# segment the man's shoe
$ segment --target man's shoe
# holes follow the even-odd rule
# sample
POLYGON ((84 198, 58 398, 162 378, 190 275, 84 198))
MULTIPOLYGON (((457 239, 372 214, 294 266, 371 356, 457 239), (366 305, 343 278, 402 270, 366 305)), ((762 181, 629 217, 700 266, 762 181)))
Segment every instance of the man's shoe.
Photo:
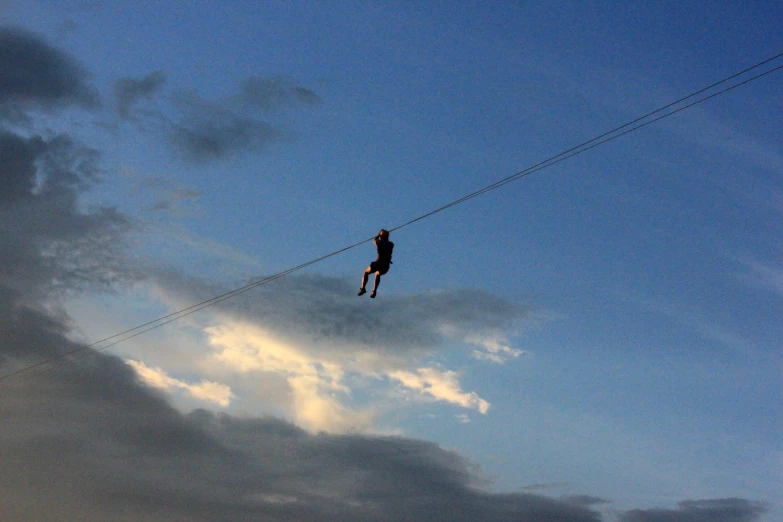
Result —
POLYGON ((361 296, 366 293, 366 292, 365 288, 360 288, 358 295, 359 296, 361 296))

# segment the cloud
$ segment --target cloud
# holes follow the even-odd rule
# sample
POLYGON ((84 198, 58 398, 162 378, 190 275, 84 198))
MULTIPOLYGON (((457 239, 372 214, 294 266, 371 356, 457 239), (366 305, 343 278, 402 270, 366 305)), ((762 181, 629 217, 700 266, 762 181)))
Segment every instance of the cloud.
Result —
POLYGON ((0 69, 3 73, 0 77, 0 117, 14 121, 26 120, 25 111, 32 108, 51 108, 74 105, 94 108, 100 102, 97 92, 89 83, 89 76, 85 70, 72 59, 62 52, 52 47, 36 35, 19 29, 0 27, 0 69))
POLYGON ((124 254, 134 222, 111 207, 98 206, 84 211, 79 200, 81 194, 97 183, 103 174, 98 151, 79 142, 66 133, 40 135, 32 131, 36 109, 54 110, 74 106, 94 107, 98 102, 97 93, 90 84, 87 72, 72 59, 34 34, 17 29, 0 27, 0 158, 0 220, 3 224, 0 236, 0 284, 31 302, 36 302, 56 290, 69 291, 94 286, 108 287, 137 277, 133 267, 124 254), (29 124, 27 133, 8 127, 18 123, 29 124))
POLYGON ((199 190, 184 188, 176 188, 171 190, 155 203, 144 208, 146 210, 158 212, 167 212, 180 213, 179 207, 183 201, 189 202, 197 201, 203 195, 199 190))
POLYGON ((484 520, 488 522, 507 520, 598 522, 601 518, 589 508, 540 496, 524 494, 495 494, 485 491, 473 465, 457 454, 430 443, 409 438, 348 435, 312 435, 276 418, 246 419, 197 411, 185 416, 171 409, 160 397, 136 384, 131 370, 115 358, 100 355, 78 370, 73 367, 1 396, 0 410, 10 426, 0 434, 0 444, 9 451, 0 464, 0 485, 6 499, 0 509, 3 519, 44 521, 70 519, 89 521, 108 520, 308 520, 383 521, 424 520, 439 521, 484 520))
POLYGON ((265 78, 258 76, 253 76, 244 80, 241 84, 241 99, 250 106, 266 110, 303 106, 314 106, 321 104, 321 99, 316 93, 309 89, 296 84, 292 79, 283 77, 265 78))
MULTIPOLYGON (((589 508, 537 495, 490 493, 484 489, 486 482, 471 463, 458 454, 428 442, 408 438, 359 435, 313 435, 288 422, 273 418, 239 418, 200 410, 184 415, 171 408, 159 394, 141 385, 134 370, 115 357, 100 354, 0 392, 0 413, 9 425, 0 434, 5 459, 0 460, 0 487, 5 499, 0 508, 2 519, 25 521, 85 520, 260 520, 430 521, 506 520, 598 522, 601 517, 589 508)), ((64 337, 65 327, 40 312, 16 307, 16 313, 9 313, 9 300, 0 298, 4 333, 2 348, 35 346, 38 353, 72 349, 74 345, 64 337)))
POLYGON ((620 522, 756 522, 767 510, 766 506, 761 503, 738 498, 726 498, 728 499, 690 500, 680 502, 677 509, 638 509, 625 512, 620 517, 620 522))
POLYGON ((590 506, 611 503, 607 500, 599 497, 597 497, 586 495, 567 495, 560 497, 560 500, 574 504, 579 505, 586 506, 590 506))
MULTIPOLYGON (((260 376, 276 373, 286 379, 290 393, 290 414, 297 423, 315 432, 323 430, 333 432, 364 431, 371 427, 374 417, 371 408, 356 409, 346 406, 353 390, 347 384, 346 373, 353 373, 368 377, 383 376, 397 382, 409 391, 461 407, 475 409, 485 414, 490 406, 474 392, 465 392, 461 390, 457 373, 433 368, 423 368, 412 371, 401 369, 409 367, 396 358, 382 361, 372 355, 370 348, 363 354, 315 353, 314 349, 306 344, 286 341, 255 325, 235 321, 217 320, 221 325, 206 328, 209 343, 216 350, 198 365, 205 371, 212 371, 225 377, 237 373, 253 373, 260 376), (366 358, 374 358, 372 371, 362 364, 366 358)), ((371 380, 371 384, 377 384, 378 380, 371 380)))
MULTIPOLYGON (((101 521, 106 520, 203 520, 284 521, 288 520, 473 521, 600 522, 600 516, 589 507, 531 494, 497 494, 486 491, 486 481, 471 462, 432 443, 404 437, 311 434, 292 424, 273 417, 244 418, 198 410, 185 415, 172 408, 161 395, 141 382, 155 382, 157 387, 187 386, 159 370, 135 363, 136 371, 116 357, 98 354, 18 385, 0 390, 0 413, 8 426, 0 434, 4 457, 0 462, 0 489, 4 494, 0 517, 9 520, 45 522, 63 520, 101 521)), ((61 321, 20 304, 10 293, 0 291, 0 326, 4 334, 0 342, 3 375, 20 363, 76 348, 65 336, 68 330, 61 321)))
POLYGON ((569 488, 567 487, 571 486, 567 483, 539 483, 527 485, 521 488, 524 491, 538 491, 569 488))
POLYGON ((121 117, 126 118, 131 116, 131 109, 136 102, 142 98, 148 99, 153 95, 161 91, 166 81, 166 74, 162 71, 158 70, 138 79, 130 77, 121 78, 115 82, 114 93, 118 111, 121 117))
POLYGON ((106 286, 130 278, 133 270, 124 257, 127 235, 132 228, 132 222, 112 208, 98 207, 86 213, 80 209, 79 195, 97 181, 100 173, 97 151, 79 144, 63 133, 48 139, 35 135, 25 136, 0 129, 0 149, 4 162, 0 175, 0 218, 3 223, 3 232, 0 236, 0 255, 3 259, 0 283, 27 294, 51 290, 55 287, 63 289, 74 289, 96 284, 106 286))
MULTIPOLYGON (((500 347, 513 351, 503 339, 527 318, 527 309, 481 291, 455 290, 409 295, 389 295, 370 308, 355 298, 354 286, 344 279, 310 275, 292 275, 216 306, 199 318, 190 318, 193 339, 205 336, 208 346, 189 362, 191 371, 228 384, 239 398, 236 406, 258 412, 276 410, 311 431, 348 432, 374 430, 382 412, 401 407, 400 393, 409 401, 442 403, 487 414, 491 402, 477 391, 463 389, 460 383, 461 374, 434 362, 449 351, 464 350, 464 343, 481 343, 504 354, 500 347), (280 383, 264 397, 258 397, 253 388, 257 382, 280 383)), ((226 290, 175 274, 159 274, 153 295, 174 311, 222 293, 226 290)), ((144 357, 146 363, 167 367, 167 362, 150 353, 144 357)))
POLYGON ((167 79, 164 71, 155 71, 139 78, 127 77, 117 80, 114 92, 118 113, 122 119, 135 122, 140 129, 161 132, 176 151, 191 162, 200 163, 229 158, 241 153, 259 151, 273 143, 294 139, 294 133, 287 129, 280 117, 283 112, 299 107, 313 107, 322 103, 317 94, 289 78, 252 76, 240 81, 239 91, 220 100, 208 100, 191 90, 178 90, 163 97, 164 105, 151 103, 153 95, 161 93, 167 79))
POLYGON ((775 293, 780 296, 783 296, 783 267, 774 264, 748 259, 740 260, 751 272, 749 279, 760 287, 768 291, 775 293))
POLYGON ((476 335, 470 335, 466 337, 465 341, 478 347, 479 349, 471 351, 474 358, 499 364, 505 363, 510 358, 516 358, 528 352, 510 347, 507 339, 497 335, 482 338, 476 335))
POLYGON ((729 349, 746 354, 752 352, 752 343, 745 338, 733 332, 730 325, 713 320, 699 306, 689 306, 676 299, 668 301, 658 297, 641 300, 642 304, 649 309, 665 316, 688 328, 695 334, 707 341, 715 343, 729 349))
POLYGON ((458 382, 458 376, 456 372, 431 368, 420 368, 414 372, 404 371, 392 371, 388 373, 390 378, 398 381, 407 388, 418 391, 437 400, 457 405, 466 408, 475 409, 484 415, 488 412, 490 404, 485 400, 481 398, 474 392, 467 393, 462 391, 458 382))
MULTIPOLYGON (((598 522, 601 517, 590 508, 535 495, 490 493, 473 463, 432 443, 409 438, 362 435, 314 435, 288 422, 273 417, 241 418, 198 410, 186 415, 171 407, 158 389, 173 388, 216 401, 227 401, 229 390, 210 379, 193 384, 137 361, 130 365, 113 356, 99 353, 10 387, 13 379, 0 381, 0 413, 7 427, 0 432, 0 492, 0 519, 43 522, 63 520, 104 521, 241 520, 245 521, 330 520, 429 521, 508 520, 598 522)), ((78 197, 94 174, 90 154, 63 136, 50 140, 5 133, 1 142, 9 160, 3 185, 0 272, 0 375, 80 347, 68 338, 67 317, 50 315, 45 305, 58 281, 68 280, 73 271, 102 282, 115 263, 94 250, 105 236, 121 240, 123 217, 113 212, 80 213, 78 197), (55 245, 69 256, 49 256, 55 245), (30 272, 21 278, 23 266, 30 272)), ((342 387, 340 369, 324 364, 309 369, 307 359, 283 345, 264 353, 265 364, 299 364, 289 382, 312 408, 313 389, 326 386, 339 393, 342 387)), ((329 408, 316 403, 315 410, 331 414, 329 408)))
POLYGON ((144 201, 143 210, 155 212, 168 213, 180 216, 197 211, 187 209, 187 207, 194 206, 203 195, 201 191, 178 182, 161 176, 142 175, 129 168, 120 170, 121 175, 133 185, 132 190, 133 199, 144 201))
MULTIPOLYGON (((359 353, 370 347, 387 357, 407 358, 425 354, 447 341, 469 342, 476 339, 500 338, 515 330, 518 323, 528 318, 528 309, 479 289, 442 290, 410 295, 387 295, 371 307, 356 299, 353 285, 346 279, 316 275, 297 275, 283 278, 225 302, 220 305, 221 313, 238 320, 251 321, 281 336, 307 340, 318 345, 317 352, 336 351, 343 353, 359 353)), ((179 304, 208 298, 221 293, 220 289, 190 279, 164 274, 158 281, 179 304)))
POLYGON ((343 381, 344 368, 338 363, 324 358, 315 357, 296 345, 280 340, 254 325, 232 321, 220 321, 220 325, 205 329, 209 344, 216 350, 198 365, 205 371, 217 371, 218 375, 255 374, 260 380, 266 375, 275 374, 281 376, 287 383, 291 417, 299 424, 315 432, 324 430, 334 432, 365 431, 372 423, 371 411, 359 411, 348 407, 337 397, 350 395, 350 391, 343 381))
POLYGON ((177 389, 183 390, 193 397, 204 401, 209 402, 225 407, 229 405, 233 397, 230 387, 216 382, 203 380, 197 384, 190 384, 184 381, 170 377, 167 373, 160 368, 153 368, 149 367, 142 362, 133 360, 126 361, 136 372, 143 381, 150 386, 156 388, 169 391, 177 389))
MULTIPOLYGON (((181 91, 172 96, 172 103, 180 115, 169 132, 172 143, 191 161, 200 162, 230 157, 239 152, 261 150, 270 143, 292 138, 292 134, 275 125, 254 115, 248 102, 242 103, 235 108, 230 101, 219 103, 209 101, 192 92, 181 91)), ((247 97, 236 98, 242 100, 247 97)))
POLYGON ((194 111, 176 127, 171 135, 171 139, 176 148, 185 154, 188 159, 197 162, 201 162, 229 157, 239 152, 261 150, 269 143, 281 140, 284 136, 282 131, 265 122, 241 116, 228 111, 220 112, 203 112, 199 113, 194 111))

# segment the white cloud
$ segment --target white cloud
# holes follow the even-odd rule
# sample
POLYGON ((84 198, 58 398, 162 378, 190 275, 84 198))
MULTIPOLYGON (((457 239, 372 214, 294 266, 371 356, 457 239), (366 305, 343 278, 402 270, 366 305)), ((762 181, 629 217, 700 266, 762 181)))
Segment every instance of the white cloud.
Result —
MULTIPOLYGON (((353 286, 341 279, 316 276, 288 277, 258 290, 251 300, 243 295, 209 311, 176 323, 193 344, 186 351, 167 359, 163 353, 145 352, 143 359, 148 366, 161 366, 160 372, 176 370, 179 375, 190 374, 229 385, 234 396, 230 411, 243 415, 270 414, 285 417, 312 432, 350 433, 386 431, 381 416, 406 406, 390 396, 389 391, 403 391, 409 399, 420 402, 438 402, 487 414, 490 404, 475 391, 462 389, 459 373, 448 370, 448 351, 473 345, 477 357, 501 363, 526 353, 511 347, 506 336, 514 332, 517 319, 528 315, 526 309, 477 290, 443 291, 432 294, 388 297, 373 309, 356 302, 353 286), (433 358, 445 366, 432 366, 433 358)), ((162 272, 156 282, 146 286, 149 298, 175 311, 221 291, 220 287, 162 272)), ((184 389, 157 375, 159 388, 177 391, 184 389)))
POLYGON ((474 358, 484 360, 499 364, 505 363, 510 358, 516 358, 528 352, 522 350, 511 348, 507 339, 500 336, 494 336, 482 337, 474 334, 466 337, 465 342, 477 346, 479 349, 471 351, 474 358))
POLYGON ((223 318, 219 326, 205 328, 209 343, 214 351, 201 366, 206 369, 211 368, 224 376, 235 374, 275 374, 283 376, 289 387, 289 415, 294 421, 312 431, 348 432, 353 431, 365 431, 371 428, 375 417, 373 407, 353 408, 347 405, 352 397, 352 390, 347 382, 349 376, 356 376, 363 386, 378 386, 384 382, 378 378, 386 377, 399 383, 409 391, 457 406, 487 412, 490 404, 473 392, 466 392, 461 389, 457 372, 428 367, 420 368, 411 367, 412 361, 405 361, 393 356, 385 357, 378 354, 343 353, 329 349, 315 355, 307 343, 284 340, 258 325, 223 318), (367 365, 367 358, 373 359, 373 364, 367 365))
POLYGON ((300 375, 287 378, 293 392, 294 418, 295 422, 314 431, 351 432, 363 432, 371 428, 374 417, 371 411, 356 411, 344 405, 335 395, 324 393, 323 382, 316 377, 300 375))
POLYGON ((178 389, 183 390, 194 398, 207 402, 213 403, 223 407, 229 406, 234 397, 229 386, 212 381, 203 380, 197 384, 190 384, 184 381, 170 377, 162 368, 150 367, 141 361, 131 360, 126 360, 127 364, 133 368, 141 379, 148 385, 162 390, 171 391, 178 389))
POLYGON ((276 339, 262 328, 250 324, 233 321, 224 321, 221 325, 205 329, 210 344, 215 350, 204 366, 219 365, 224 373, 274 373, 283 375, 290 388, 290 415, 294 421, 312 431, 330 431, 335 432, 364 431, 371 426, 373 418, 371 410, 358 411, 345 406, 340 398, 350 396, 350 389, 343 383, 344 371, 341 365, 314 357, 292 343, 276 339))
POLYGON ((783 296, 783 267, 756 261, 747 261, 746 264, 753 272, 754 278, 764 288, 783 296))
POLYGON ((219 326, 205 328, 209 344, 216 349, 213 357, 215 362, 241 373, 252 371, 272 371, 297 376, 308 376, 318 380, 320 384, 330 391, 346 392, 350 391, 342 384, 343 371, 339 364, 333 363, 314 357, 294 344, 277 339, 260 327, 247 323, 226 320, 219 326))
POLYGON ((406 371, 394 371, 387 373, 390 378, 398 381, 407 388, 418 391, 435 399, 471 409, 475 409, 484 415, 489 411, 490 403, 481 398, 474 392, 463 392, 459 384, 457 372, 451 371, 442 371, 436 368, 429 367, 419 369, 414 372, 406 371))
POLYGON ((294 496, 275 493, 258 493, 253 495, 248 496, 248 500, 252 502, 260 502, 268 504, 289 504, 298 503, 301 501, 294 496))

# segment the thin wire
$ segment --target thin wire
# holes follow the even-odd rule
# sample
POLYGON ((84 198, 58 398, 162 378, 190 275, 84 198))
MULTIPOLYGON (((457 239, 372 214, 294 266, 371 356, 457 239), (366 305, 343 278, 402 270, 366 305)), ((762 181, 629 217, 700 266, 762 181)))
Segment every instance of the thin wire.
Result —
MULTIPOLYGON (((748 72, 781 57, 783 53, 779 54, 721 80, 591 139, 527 168, 393 228, 389 231, 398 230, 462 203, 580 154, 708 100, 779 70, 783 69, 782 65, 735 84, 633 127, 631 126, 748 72)), ((279 273, 250 283, 246 285, 116 334, 20 369, 0 377, 0 381, 27 372, 85 350, 89 350, 85 354, 67 360, 0 387, 1 390, 19 384, 42 374, 102 351, 110 347, 187 316, 302 269, 371 241, 371 237, 279 273), (120 337, 122 338, 100 348, 91 348, 99 344, 120 337), (126 337, 122 336, 132 332, 136 333, 126 337)))
POLYGON ((598 146, 677 113, 700 103, 781 69, 783 66, 779 66, 737 84, 730 86, 710 95, 620 133, 613 136, 607 137, 631 125, 669 108, 725 82, 782 56, 782 53, 765 61, 689 95, 627 123, 569 149, 485 187, 389 230, 395 231, 473 198, 534 173, 598 146))

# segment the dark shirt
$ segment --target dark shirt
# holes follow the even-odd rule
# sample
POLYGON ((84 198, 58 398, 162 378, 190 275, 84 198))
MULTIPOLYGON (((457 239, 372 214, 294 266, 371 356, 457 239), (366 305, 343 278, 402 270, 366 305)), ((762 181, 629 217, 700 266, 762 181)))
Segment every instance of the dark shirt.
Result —
POLYGON ((394 243, 387 240, 380 239, 376 239, 375 242, 378 254, 377 261, 386 264, 391 264, 392 252, 394 247, 394 243))

